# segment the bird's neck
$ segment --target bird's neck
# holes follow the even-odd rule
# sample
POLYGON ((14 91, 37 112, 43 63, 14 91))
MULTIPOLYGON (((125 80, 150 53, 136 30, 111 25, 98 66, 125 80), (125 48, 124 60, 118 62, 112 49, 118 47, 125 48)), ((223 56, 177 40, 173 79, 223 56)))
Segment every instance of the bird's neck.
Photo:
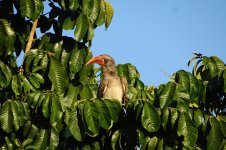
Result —
POLYGON ((112 66, 106 66, 108 67, 105 66, 100 67, 102 68, 103 77, 110 76, 117 76, 117 71, 115 65, 110 65, 112 66))

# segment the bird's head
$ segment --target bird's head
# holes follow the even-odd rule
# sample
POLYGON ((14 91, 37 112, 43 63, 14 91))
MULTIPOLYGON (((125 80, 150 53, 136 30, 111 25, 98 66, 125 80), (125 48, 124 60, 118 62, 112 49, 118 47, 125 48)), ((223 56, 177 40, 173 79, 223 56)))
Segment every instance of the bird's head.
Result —
POLYGON ((114 59, 110 56, 106 54, 104 54, 94 57, 87 62, 86 65, 91 64, 99 64, 99 65, 108 67, 109 66, 115 65, 115 63, 114 59))

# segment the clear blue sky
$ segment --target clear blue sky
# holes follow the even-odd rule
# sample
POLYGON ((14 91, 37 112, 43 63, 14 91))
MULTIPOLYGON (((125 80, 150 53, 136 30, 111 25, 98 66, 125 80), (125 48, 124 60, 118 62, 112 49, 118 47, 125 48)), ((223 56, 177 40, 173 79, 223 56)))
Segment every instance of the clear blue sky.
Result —
POLYGON ((205 55, 210 56, 214 55, 219 56, 226 63, 226 0, 144 0, 140 1, 136 0, 124 0, 120 1, 116 0, 108 0, 113 5, 115 13, 111 25, 106 32, 103 26, 96 29, 94 39, 92 43, 92 50, 94 55, 97 55, 105 53, 114 57, 117 63, 131 63, 136 66, 141 75, 141 80, 147 85, 152 85, 157 86, 170 80, 167 74, 171 75, 181 69, 190 71, 192 67, 187 67, 187 63, 190 58, 193 57, 193 52, 199 52, 205 55))

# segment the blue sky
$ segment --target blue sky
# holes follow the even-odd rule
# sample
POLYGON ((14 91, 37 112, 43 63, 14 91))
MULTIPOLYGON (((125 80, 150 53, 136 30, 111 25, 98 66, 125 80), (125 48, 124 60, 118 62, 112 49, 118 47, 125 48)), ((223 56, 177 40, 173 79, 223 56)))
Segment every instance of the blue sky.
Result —
POLYGON ((156 86, 169 81, 169 76, 181 69, 191 71, 192 67, 188 67, 187 64, 188 60, 193 57, 193 52, 199 52, 207 56, 211 56, 215 55, 226 61, 226 0, 144 0, 140 1, 136 0, 124 0, 120 1, 114 0, 108 0, 113 5, 115 13, 111 24, 107 31, 102 27, 96 28, 95 35, 91 48, 94 55, 97 55, 106 53, 114 57, 117 63, 131 63, 136 66, 141 76, 141 80, 147 85, 152 85, 156 86))

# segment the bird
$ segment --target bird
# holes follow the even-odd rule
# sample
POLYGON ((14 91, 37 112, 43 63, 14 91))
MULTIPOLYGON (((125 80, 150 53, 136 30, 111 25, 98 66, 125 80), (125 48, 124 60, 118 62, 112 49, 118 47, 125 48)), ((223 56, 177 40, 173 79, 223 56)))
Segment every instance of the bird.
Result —
POLYGON ((102 54, 102 55, 97 56, 90 59, 86 64, 86 65, 91 64, 100 64, 103 77, 103 78, 99 85, 97 95, 98 98, 110 99, 114 99, 118 100, 121 104, 126 105, 128 101, 127 95, 128 87, 127 81, 125 77, 119 77, 117 73, 116 65, 115 64, 115 60, 110 56, 106 54, 102 54))

